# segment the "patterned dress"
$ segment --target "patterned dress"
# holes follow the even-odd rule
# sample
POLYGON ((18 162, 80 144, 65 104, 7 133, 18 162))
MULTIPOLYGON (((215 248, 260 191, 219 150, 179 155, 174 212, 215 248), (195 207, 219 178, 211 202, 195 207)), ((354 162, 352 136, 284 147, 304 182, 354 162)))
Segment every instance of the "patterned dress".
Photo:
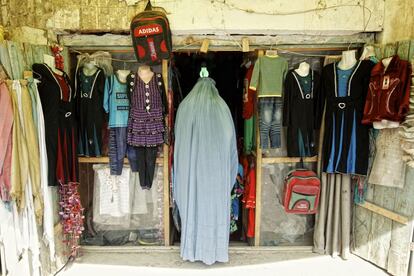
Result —
POLYGON ((162 93, 160 90, 160 85, 155 74, 147 84, 136 75, 131 75, 134 83, 131 95, 131 103, 128 126, 127 144, 138 147, 153 147, 164 143, 163 137, 165 129, 164 130, 163 113, 163 106, 162 93))

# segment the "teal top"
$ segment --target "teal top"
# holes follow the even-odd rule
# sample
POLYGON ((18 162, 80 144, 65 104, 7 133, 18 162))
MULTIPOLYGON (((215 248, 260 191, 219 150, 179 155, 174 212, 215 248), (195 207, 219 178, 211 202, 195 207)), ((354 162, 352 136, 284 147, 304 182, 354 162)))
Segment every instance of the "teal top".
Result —
POLYGON ((120 127, 128 127, 129 104, 129 100, 127 92, 127 86, 126 82, 122 83, 115 74, 110 76, 106 79, 104 91, 104 99, 103 106, 106 113, 109 113, 109 121, 108 126, 109 128, 120 127))
POLYGON ((338 85, 338 97, 343 97, 347 96, 348 84, 349 79, 351 75, 353 72, 355 66, 353 66, 353 67, 349 69, 343 70, 337 67, 338 85))
POLYGON ((250 84, 249 88, 253 90, 258 91, 258 97, 282 97, 283 93, 283 88, 284 80, 288 71, 288 63, 286 59, 282 57, 278 56, 274 57, 268 56, 260 56, 256 62, 254 67, 250 84))
POLYGON ((305 95, 310 94, 312 89, 312 75, 311 71, 307 76, 301 76, 294 71, 294 73, 296 76, 298 80, 304 94, 305 95))

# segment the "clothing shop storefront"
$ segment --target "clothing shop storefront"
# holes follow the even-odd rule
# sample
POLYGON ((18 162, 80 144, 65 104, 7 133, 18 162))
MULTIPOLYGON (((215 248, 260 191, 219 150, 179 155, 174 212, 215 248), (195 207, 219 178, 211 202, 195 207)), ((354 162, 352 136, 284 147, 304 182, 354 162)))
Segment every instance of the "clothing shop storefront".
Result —
MULTIPOLYGON (((379 40, 377 35, 390 24, 384 16, 387 1, 378 6, 372 1, 363 4, 311 6, 285 12, 268 12, 279 7, 270 1, 266 10, 247 3, 241 4, 213 1, 210 5, 198 3, 193 15, 183 11, 189 1, 153 1, 151 8, 146 1, 120 1, 112 8, 128 12, 128 18, 115 22, 109 10, 104 14, 96 13, 96 25, 82 13, 78 23, 57 12, 47 23, 53 22, 56 38, 46 38, 47 46, 33 45, 15 35, 0 46, 0 61, 2 65, 1 104, 8 107, 0 111, 2 133, 0 164, 4 173, 0 174, 1 215, 8 224, 0 224, 1 274, 6 275, 48 275, 79 256, 96 252, 131 252, 145 250, 180 249, 182 260, 199 261, 209 265, 228 261, 228 250, 274 250, 311 251, 348 259, 350 254, 355 254, 383 268, 393 275, 408 275, 410 265, 414 208, 413 129, 414 95, 411 83, 414 40, 379 40), (138 18, 130 36, 127 28, 136 14, 149 9, 166 13, 170 26, 152 22, 144 28, 138 18), (354 14, 354 23, 344 20, 354 14), (171 42, 165 33, 171 27, 171 42), (219 18, 208 16, 220 12, 219 18), (298 20, 304 24, 292 27, 298 20)), ((31 30, 20 28, 20 36, 31 30)))

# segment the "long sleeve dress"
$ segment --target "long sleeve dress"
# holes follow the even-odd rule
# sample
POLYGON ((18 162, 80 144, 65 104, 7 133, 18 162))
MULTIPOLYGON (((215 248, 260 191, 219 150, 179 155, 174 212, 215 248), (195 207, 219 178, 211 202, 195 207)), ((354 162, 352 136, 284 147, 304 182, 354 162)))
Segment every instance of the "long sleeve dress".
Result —
POLYGON ((209 78, 201 78, 180 105, 177 114, 175 129, 176 138, 175 142, 173 192, 180 214, 182 223, 181 238, 181 256, 184 260, 201 261, 207 264, 212 264, 217 261, 222 262, 228 262, 228 250, 230 226, 230 193, 237 176, 238 163, 235 130, 231 114, 227 105, 220 96, 213 80, 209 78))

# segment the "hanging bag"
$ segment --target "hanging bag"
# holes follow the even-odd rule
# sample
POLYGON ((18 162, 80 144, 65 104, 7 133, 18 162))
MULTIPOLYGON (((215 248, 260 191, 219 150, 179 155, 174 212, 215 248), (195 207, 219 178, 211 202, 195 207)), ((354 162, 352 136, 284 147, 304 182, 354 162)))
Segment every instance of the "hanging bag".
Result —
POLYGON ((166 16, 163 12, 153 11, 149 1, 144 11, 138 14, 132 19, 130 27, 131 31, 132 41, 137 60, 140 63, 144 63, 148 65, 156 65, 161 63, 162 59, 169 59, 172 49, 171 31, 170 30, 169 22, 166 16))
POLYGON ((313 214, 317 213, 319 202, 320 193, 320 189, 321 185, 320 180, 315 172, 303 168, 303 162, 301 158, 301 168, 290 171, 285 178, 284 183, 284 208, 287 213, 298 214, 313 214))

